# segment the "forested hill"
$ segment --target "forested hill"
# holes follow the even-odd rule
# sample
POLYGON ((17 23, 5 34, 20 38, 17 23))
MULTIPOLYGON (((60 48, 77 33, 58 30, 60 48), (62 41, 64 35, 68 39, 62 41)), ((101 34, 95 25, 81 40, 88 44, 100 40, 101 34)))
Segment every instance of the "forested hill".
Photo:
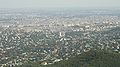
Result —
POLYGON ((71 58, 68 59, 70 60, 65 60, 49 65, 41 66, 37 63, 33 63, 27 64, 20 66, 17 67, 120 67, 120 54, 118 53, 111 52, 103 50, 91 50, 87 52, 86 52, 71 58))

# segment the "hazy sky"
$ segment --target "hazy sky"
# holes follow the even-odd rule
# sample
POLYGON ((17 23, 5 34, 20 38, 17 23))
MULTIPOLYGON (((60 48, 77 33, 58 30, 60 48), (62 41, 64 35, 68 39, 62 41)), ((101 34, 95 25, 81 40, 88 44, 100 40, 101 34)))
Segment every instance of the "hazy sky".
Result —
POLYGON ((0 0, 0 8, 35 8, 33 7, 40 8, 55 7, 59 8, 60 7, 120 7, 120 0, 0 0))

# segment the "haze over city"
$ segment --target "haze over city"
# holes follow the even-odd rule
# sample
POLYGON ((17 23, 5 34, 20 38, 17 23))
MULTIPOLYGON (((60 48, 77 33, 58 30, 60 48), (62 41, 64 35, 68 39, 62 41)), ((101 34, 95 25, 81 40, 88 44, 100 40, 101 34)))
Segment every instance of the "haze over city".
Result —
POLYGON ((59 8, 74 7, 120 7, 120 0, 0 0, 0 8, 59 8))

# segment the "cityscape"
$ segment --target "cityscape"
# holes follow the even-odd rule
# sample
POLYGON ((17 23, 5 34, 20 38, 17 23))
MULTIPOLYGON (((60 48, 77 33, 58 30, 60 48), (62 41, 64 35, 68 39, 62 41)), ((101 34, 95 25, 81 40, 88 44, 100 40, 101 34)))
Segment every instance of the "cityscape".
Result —
POLYGON ((69 60, 69 58, 85 53, 91 50, 103 50, 112 51, 118 53, 120 53, 120 9, 88 9, 80 9, 71 10, 73 9, 57 10, 52 10, 52 9, 48 11, 44 10, 34 9, 1 9, 0 12, 0 67, 13 67, 23 65, 29 63, 37 63, 44 66, 49 65, 65 60, 69 60))

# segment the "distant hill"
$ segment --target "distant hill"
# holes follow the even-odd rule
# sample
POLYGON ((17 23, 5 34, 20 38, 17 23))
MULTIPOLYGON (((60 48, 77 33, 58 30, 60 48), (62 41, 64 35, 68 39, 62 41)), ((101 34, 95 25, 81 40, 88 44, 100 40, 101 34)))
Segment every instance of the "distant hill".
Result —
POLYGON ((80 55, 70 58, 68 59, 70 60, 65 60, 58 62, 55 63, 50 65, 42 66, 36 63, 35 64, 33 63, 27 64, 20 66, 17 67, 120 67, 120 54, 119 53, 109 52, 111 51, 99 50, 92 50, 84 53, 83 53, 80 55))

